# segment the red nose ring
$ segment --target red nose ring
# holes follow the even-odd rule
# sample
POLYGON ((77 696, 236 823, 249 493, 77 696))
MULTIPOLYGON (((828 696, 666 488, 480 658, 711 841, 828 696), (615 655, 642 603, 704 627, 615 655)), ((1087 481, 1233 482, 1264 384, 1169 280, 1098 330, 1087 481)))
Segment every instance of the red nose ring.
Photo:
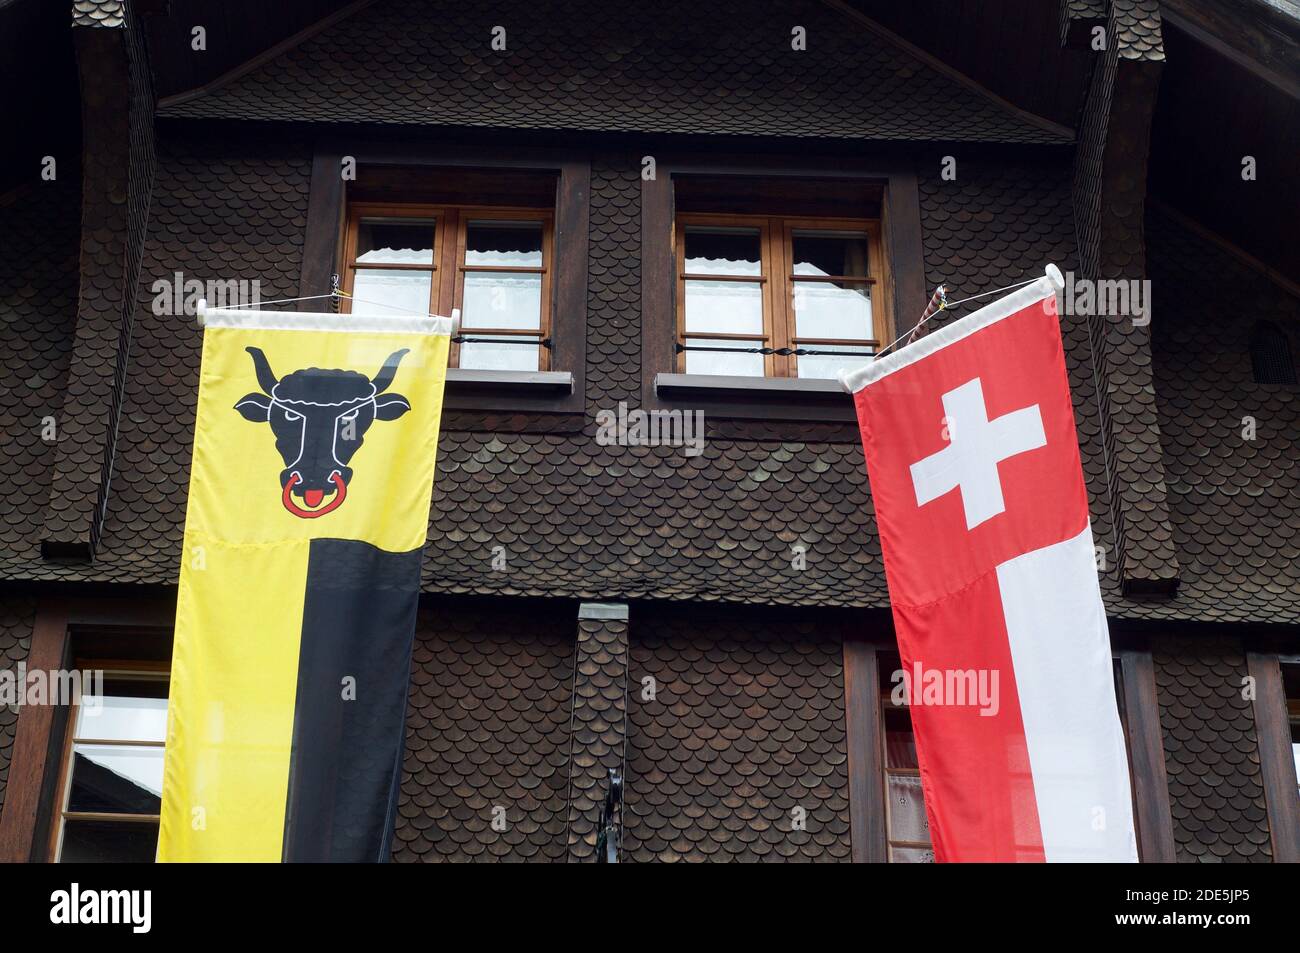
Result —
MULTIPOLYGON (((301 480, 300 474, 293 472, 283 489, 282 502, 285 508, 294 515, 303 518, 316 518, 331 512, 343 503, 346 496, 346 485, 338 472, 334 471, 330 478, 336 487, 334 497, 324 508, 305 510, 299 507, 292 500, 292 490, 301 480)), ((304 501, 311 507, 318 505, 323 497, 323 491, 317 490, 304 491, 304 501)))

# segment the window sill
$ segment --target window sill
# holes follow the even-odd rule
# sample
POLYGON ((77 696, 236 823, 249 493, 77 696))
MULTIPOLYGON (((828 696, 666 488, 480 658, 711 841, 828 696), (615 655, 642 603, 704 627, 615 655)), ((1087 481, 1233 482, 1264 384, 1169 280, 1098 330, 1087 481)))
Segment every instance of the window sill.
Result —
POLYGON ((573 373, 566 371, 497 371, 450 368, 447 372, 444 408, 455 411, 519 414, 581 414, 583 407, 581 389, 573 373))
POLYGON ((550 397, 571 395, 574 391, 574 379, 572 373, 556 371, 500 371, 451 368, 447 372, 447 388, 450 393, 495 393, 550 397))
POLYGON ((699 408, 711 416, 774 420, 800 420, 850 422, 857 420, 853 400, 836 380, 750 377, 669 373, 658 373, 654 380, 656 396, 666 402, 699 408))

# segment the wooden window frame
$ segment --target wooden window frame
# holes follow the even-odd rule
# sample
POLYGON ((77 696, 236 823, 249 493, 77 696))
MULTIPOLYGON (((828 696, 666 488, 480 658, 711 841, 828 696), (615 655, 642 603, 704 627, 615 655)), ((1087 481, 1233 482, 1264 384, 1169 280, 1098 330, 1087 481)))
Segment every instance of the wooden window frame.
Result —
MULTIPOLYGON (((786 339, 790 347, 796 348, 804 344, 850 346, 878 351, 894 341, 892 307, 885 290, 889 287, 888 264, 883 251, 880 219, 798 218, 784 218, 783 253, 788 254, 782 265, 788 284, 784 302, 786 322, 786 339), (875 338, 863 340, 820 338, 801 338, 798 334, 794 295, 799 282, 813 283, 842 280, 857 284, 865 284, 871 287, 872 330, 875 338), (793 272, 793 245, 794 231, 863 231, 868 235, 868 275, 864 279, 853 276, 796 276, 793 272)), ((792 377, 798 377, 798 355, 790 357, 792 377)))
MULTIPOLYGON (((774 349, 796 348, 800 343, 848 346, 877 350, 892 341, 892 323, 889 305, 883 290, 888 285, 879 220, 862 218, 801 217, 689 212, 676 215, 674 225, 674 255, 676 263, 676 319, 678 344, 685 344, 690 338, 750 342, 774 349), (794 299, 798 282, 832 281, 839 279, 872 286, 872 321, 875 338, 859 340, 798 337, 794 299), (685 291, 688 280, 760 284, 762 291, 763 336, 686 331, 685 291), (757 277, 686 273, 685 230, 695 227, 758 229, 761 271, 757 277), (806 230, 866 232, 868 240, 868 276, 861 278, 853 276, 796 276, 793 272, 793 233, 806 230)), ((764 354, 764 378, 798 379, 798 355, 764 354)), ((677 354, 676 371, 685 375, 687 351, 677 354)))
MULTIPOLYGON (((678 282, 675 183, 686 176, 701 180, 732 179, 780 189, 782 182, 796 183, 806 191, 824 180, 829 189, 850 179, 880 189, 879 247, 883 272, 878 306, 887 313, 888 340, 897 335, 900 325, 913 325, 927 302, 917 180, 912 158, 885 155, 879 158, 784 156, 780 155, 742 156, 680 153, 657 155, 655 176, 642 178, 642 257, 641 280, 642 324, 642 407, 646 410, 697 409, 710 417, 762 423, 738 424, 737 434, 752 426, 756 436, 798 436, 804 432, 796 422, 811 421, 842 425, 826 429, 825 439, 832 442, 860 441, 853 402, 835 380, 784 377, 750 377, 686 374, 678 372, 678 282)), ((823 216, 801 216, 782 210, 789 219, 818 220, 823 216)), ((690 214, 702 208, 697 196, 690 214)))
MULTIPOLYGON (((551 331, 551 299, 554 270, 554 212, 525 207, 356 202, 349 204, 341 258, 343 270, 342 289, 348 297, 352 294, 358 264, 356 258, 360 224, 366 218, 434 220, 432 260, 428 266, 411 264, 363 264, 364 270, 416 271, 430 273, 430 312, 448 316, 463 303, 465 275, 470 272, 541 274, 539 330, 497 329, 479 328, 459 331, 458 336, 537 336, 539 340, 549 342, 551 331), (542 264, 539 268, 477 265, 466 265, 467 231, 470 221, 540 222, 542 226, 542 264)), ((538 344, 538 372, 551 371, 550 347, 538 344)), ((460 343, 452 341, 448 368, 459 369, 460 343)), ((351 299, 346 297, 339 308, 343 314, 351 311, 351 299)))
MULTIPOLYGON (((9 774, 0 813, 0 863, 46 861, 49 857, 49 832, 53 819, 68 707, 44 705, 21 707, 15 727, 9 774)), ((34 616, 27 660, 28 671, 66 668, 73 632, 111 635, 121 643, 147 645, 153 648, 170 644, 175 617, 175 596, 91 597, 61 594, 40 601, 34 616)))
MULTIPOLYGON (((552 313, 550 372, 448 370, 442 427, 444 431, 503 431, 565 433, 582 430, 585 401, 591 190, 591 159, 574 149, 480 142, 451 143, 406 135, 401 141, 382 135, 357 135, 326 131, 315 142, 299 288, 301 295, 328 295, 334 273, 341 277, 348 202, 359 198, 339 173, 344 157, 354 162, 360 180, 369 169, 433 178, 443 174, 498 172, 504 175, 542 175, 555 179, 554 197, 548 206, 553 215, 553 275, 549 305, 552 313)), ((321 310, 320 301, 303 301, 299 310, 321 310)))
MULTIPOLYGON (((757 343, 761 346, 776 347, 777 332, 774 326, 774 313, 776 308, 774 288, 776 281, 773 273, 771 225, 767 216, 749 215, 712 215, 700 213, 690 214, 677 215, 674 225, 674 256, 676 263, 676 296, 677 338, 680 344, 688 337, 735 341, 739 343, 757 343), (719 333, 687 332, 685 326, 685 290, 689 280, 707 280, 760 286, 762 336, 719 333), (759 272, 757 276, 687 274, 685 262, 685 229, 695 227, 758 229, 760 254, 759 272)), ((764 377, 775 376, 775 355, 763 355, 764 377)), ((677 354, 676 369, 685 374, 687 352, 677 354)))
MULTIPOLYGON (((850 814, 852 858, 855 863, 887 863, 888 847, 885 729, 880 690, 880 656, 898 652, 893 636, 862 637, 859 630, 844 630, 846 736, 849 760, 850 814)), ((1147 647, 1121 647, 1112 653, 1120 668, 1123 711, 1140 860, 1145 863, 1173 863, 1176 858, 1168 787, 1152 657, 1147 647)), ((879 626, 888 628, 883 618, 879 626)))
MULTIPOLYGON (((57 774, 58 803, 51 816, 48 847, 48 860, 52 863, 59 863, 65 824, 70 818, 76 820, 98 820, 126 824, 160 823, 160 815, 72 812, 66 809, 71 790, 72 755, 74 744, 96 744, 165 749, 165 742, 76 738, 76 727, 80 705, 71 705, 68 710, 57 774)), ((143 680, 161 681, 170 675, 170 663, 146 660, 77 659, 72 666, 78 670, 103 670, 106 682, 110 677, 137 676, 143 680)))

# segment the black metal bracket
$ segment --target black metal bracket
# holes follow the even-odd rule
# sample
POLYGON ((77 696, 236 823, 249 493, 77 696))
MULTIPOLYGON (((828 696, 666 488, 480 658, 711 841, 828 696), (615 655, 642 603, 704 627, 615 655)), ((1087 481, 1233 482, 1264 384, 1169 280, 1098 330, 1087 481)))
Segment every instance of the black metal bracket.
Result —
POLYGON ((618 863, 621 844, 621 809, 623 794, 623 779, 617 769, 610 768, 609 773, 609 782, 599 820, 596 846, 598 863, 618 863))
POLYGON ((518 340, 505 337, 479 338, 460 336, 455 336, 450 339, 456 343, 478 343, 511 344, 545 347, 549 349, 553 346, 550 337, 538 341, 528 340, 518 340))

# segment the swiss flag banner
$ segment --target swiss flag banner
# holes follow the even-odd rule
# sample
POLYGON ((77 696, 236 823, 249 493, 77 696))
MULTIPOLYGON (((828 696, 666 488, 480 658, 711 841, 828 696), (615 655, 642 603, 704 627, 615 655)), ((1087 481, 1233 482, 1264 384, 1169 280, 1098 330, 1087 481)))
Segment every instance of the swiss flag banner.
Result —
POLYGON ((913 724, 921 781, 937 861, 1137 861, 1127 750, 1117 708, 1111 655, 1056 305, 1061 272, 1049 265, 1047 276, 869 366, 841 376, 856 403, 913 724))

